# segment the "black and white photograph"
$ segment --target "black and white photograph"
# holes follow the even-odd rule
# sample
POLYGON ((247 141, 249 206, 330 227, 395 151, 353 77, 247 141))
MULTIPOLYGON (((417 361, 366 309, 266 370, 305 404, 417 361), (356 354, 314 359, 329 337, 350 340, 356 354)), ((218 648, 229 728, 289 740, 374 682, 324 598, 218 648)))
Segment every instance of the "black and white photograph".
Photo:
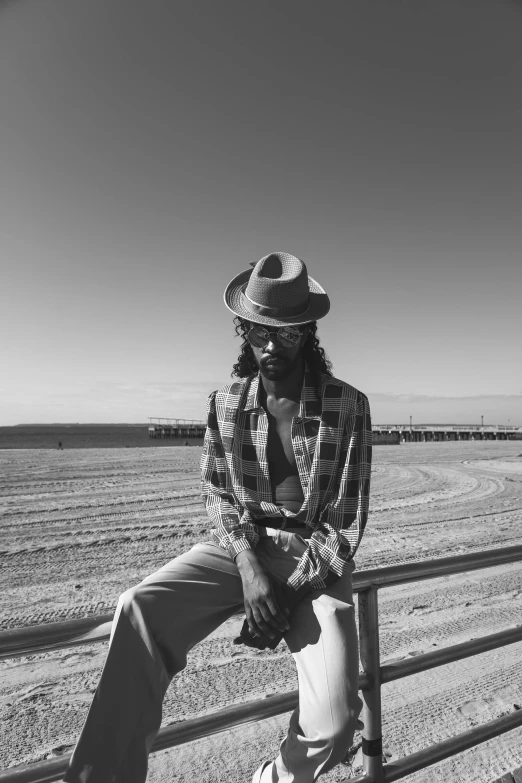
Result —
POLYGON ((0 783, 423 783, 522 783, 522 2, 510 0, 0 0, 0 783))

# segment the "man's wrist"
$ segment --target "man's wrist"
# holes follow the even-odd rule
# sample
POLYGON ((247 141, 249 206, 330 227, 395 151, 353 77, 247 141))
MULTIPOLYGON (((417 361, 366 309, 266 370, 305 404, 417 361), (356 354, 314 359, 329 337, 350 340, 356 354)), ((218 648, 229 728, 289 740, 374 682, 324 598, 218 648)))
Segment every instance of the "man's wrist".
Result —
POLYGON ((253 548, 251 544, 246 536, 241 536, 238 538, 234 538, 228 543, 227 548, 230 555, 233 560, 235 560, 239 553, 246 550, 250 550, 253 548))
POLYGON ((236 565, 241 575, 251 572, 254 570, 261 568, 259 561, 255 553, 252 549, 247 549, 239 552, 235 558, 236 565))

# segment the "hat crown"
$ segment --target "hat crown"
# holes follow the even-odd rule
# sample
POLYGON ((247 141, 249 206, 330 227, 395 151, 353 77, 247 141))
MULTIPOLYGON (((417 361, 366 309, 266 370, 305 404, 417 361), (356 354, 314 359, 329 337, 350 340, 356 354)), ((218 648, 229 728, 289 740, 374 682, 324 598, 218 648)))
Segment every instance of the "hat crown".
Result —
POLYGON ((256 263, 252 262, 249 269, 235 276, 224 291, 224 301, 229 310, 242 319, 272 326, 295 325, 311 322, 323 317, 328 313, 330 307, 329 298, 319 283, 308 275, 306 265, 297 257, 287 253, 277 252, 265 256, 256 263))
POLYGON ((269 254, 255 264, 245 291, 246 296, 253 304, 270 308, 283 308, 304 306, 308 302, 309 296, 308 274, 304 262, 290 254, 278 252, 269 254))

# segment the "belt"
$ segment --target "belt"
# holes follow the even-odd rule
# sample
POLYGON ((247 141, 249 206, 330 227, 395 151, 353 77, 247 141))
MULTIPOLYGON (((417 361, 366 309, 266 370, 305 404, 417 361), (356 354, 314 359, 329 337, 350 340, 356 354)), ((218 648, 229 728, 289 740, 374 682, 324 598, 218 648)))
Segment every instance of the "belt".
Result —
POLYGON ((299 534, 304 537, 310 537, 313 531, 306 525, 296 520, 278 517, 264 517, 253 521, 258 527, 278 529, 299 534))
POLYGON ((265 527, 270 527, 276 529, 307 529, 306 525, 294 519, 289 519, 285 517, 264 517, 253 520, 255 524, 265 527))

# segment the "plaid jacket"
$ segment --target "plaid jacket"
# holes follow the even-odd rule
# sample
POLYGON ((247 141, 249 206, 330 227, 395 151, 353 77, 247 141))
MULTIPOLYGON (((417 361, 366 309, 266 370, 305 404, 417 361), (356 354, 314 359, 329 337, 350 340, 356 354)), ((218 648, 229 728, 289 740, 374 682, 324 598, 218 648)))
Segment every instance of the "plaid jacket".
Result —
POLYGON ((202 490, 208 515, 215 528, 211 532, 218 543, 234 557, 244 549, 254 549, 259 539, 256 521, 267 517, 287 517, 287 526, 292 527, 292 520, 305 524, 313 530, 307 550, 288 581, 295 589, 310 587, 314 589, 326 587, 342 575, 359 545, 367 520, 370 480, 372 435, 368 400, 362 393, 342 381, 321 375, 321 396, 318 396, 310 373, 306 367, 301 395, 299 414, 292 422, 292 442, 305 501, 297 514, 277 506, 273 502, 266 451, 268 423, 267 415, 258 398, 259 376, 236 381, 209 395, 207 410, 207 425, 201 462, 202 490))

